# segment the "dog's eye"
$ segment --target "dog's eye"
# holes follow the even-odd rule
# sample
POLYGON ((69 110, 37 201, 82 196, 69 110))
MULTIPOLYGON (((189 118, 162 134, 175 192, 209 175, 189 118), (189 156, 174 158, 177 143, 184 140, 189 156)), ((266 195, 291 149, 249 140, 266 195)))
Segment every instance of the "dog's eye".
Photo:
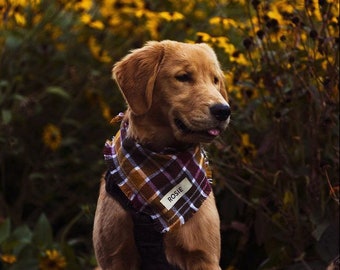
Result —
POLYGON ((175 76, 176 80, 180 81, 181 82, 188 82, 192 80, 191 75, 189 73, 186 73, 178 75, 175 76))
POLYGON ((217 78, 215 75, 214 80, 214 84, 218 84, 219 82, 218 76, 217 78))

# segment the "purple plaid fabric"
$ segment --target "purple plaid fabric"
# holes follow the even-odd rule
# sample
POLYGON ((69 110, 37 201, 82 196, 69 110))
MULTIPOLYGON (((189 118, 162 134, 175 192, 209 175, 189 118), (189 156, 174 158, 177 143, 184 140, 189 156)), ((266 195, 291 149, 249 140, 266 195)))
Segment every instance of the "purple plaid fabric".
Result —
POLYGON ((104 157, 109 169, 106 181, 112 181, 117 184, 131 203, 134 209, 138 212, 142 212, 150 216, 154 222, 156 230, 163 233, 178 227, 186 222, 199 208, 211 191, 211 187, 206 173, 209 169, 203 150, 199 147, 174 154, 155 153, 145 148, 136 142, 126 137, 126 132, 128 127, 128 123, 122 123, 121 128, 112 141, 106 141, 104 149, 104 157))

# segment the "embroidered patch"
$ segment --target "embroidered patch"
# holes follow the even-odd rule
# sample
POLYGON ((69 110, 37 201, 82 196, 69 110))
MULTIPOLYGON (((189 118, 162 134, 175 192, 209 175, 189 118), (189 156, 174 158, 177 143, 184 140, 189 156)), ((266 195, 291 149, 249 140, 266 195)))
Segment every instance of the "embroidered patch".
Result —
POLYGON ((186 178, 184 178, 181 182, 169 191, 160 201, 164 206, 167 210, 171 209, 190 189, 192 187, 192 183, 186 178))

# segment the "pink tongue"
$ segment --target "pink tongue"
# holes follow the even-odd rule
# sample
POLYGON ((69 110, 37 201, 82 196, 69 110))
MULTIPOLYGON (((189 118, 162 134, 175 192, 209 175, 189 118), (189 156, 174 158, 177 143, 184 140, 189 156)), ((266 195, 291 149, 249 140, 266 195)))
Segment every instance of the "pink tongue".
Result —
POLYGON ((216 129, 211 129, 207 131, 209 132, 208 133, 213 136, 218 136, 220 134, 220 130, 216 129))

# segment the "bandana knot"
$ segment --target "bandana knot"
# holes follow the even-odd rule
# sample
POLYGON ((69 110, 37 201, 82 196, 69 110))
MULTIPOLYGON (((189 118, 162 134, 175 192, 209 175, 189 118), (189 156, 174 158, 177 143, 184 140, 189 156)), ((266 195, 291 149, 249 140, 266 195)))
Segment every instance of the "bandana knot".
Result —
POLYGON ((126 137, 128 123, 122 123, 121 128, 111 141, 106 141, 104 149, 104 157, 109 169, 106 175, 106 182, 112 181, 120 188, 136 211, 149 215, 154 222, 155 229, 160 232, 164 233, 182 225, 197 212, 199 208, 211 192, 211 188, 208 177, 211 177, 210 171, 204 150, 200 146, 174 154, 158 153, 150 151, 135 141, 126 137))

